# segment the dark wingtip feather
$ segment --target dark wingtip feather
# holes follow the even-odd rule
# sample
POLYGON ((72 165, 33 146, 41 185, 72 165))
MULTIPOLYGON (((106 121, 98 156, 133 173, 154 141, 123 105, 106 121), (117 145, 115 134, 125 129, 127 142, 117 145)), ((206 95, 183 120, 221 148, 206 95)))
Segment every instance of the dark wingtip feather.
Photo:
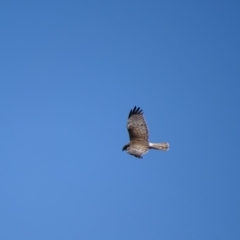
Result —
POLYGON ((142 115, 143 113, 143 111, 139 108, 141 107, 137 107, 135 106, 134 108, 130 110, 128 118, 129 118, 133 115, 135 114, 138 115, 142 115))

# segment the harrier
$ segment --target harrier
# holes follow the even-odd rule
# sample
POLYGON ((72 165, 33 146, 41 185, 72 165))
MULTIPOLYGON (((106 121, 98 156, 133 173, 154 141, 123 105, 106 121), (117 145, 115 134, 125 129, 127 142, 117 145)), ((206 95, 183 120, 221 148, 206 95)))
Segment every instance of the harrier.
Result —
POLYGON ((140 108, 135 106, 132 110, 130 110, 128 118, 127 127, 130 139, 130 142, 124 146, 122 150, 126 150, 129 154, 134 156, 138 158, 142 158, 142 155, 148 152, 149 149, 163 150, 165 151, 169 150, 169 144, 167 143, 150 143, 148 140, 148 130, 146 122, 143 116, 143 112, 140 108))

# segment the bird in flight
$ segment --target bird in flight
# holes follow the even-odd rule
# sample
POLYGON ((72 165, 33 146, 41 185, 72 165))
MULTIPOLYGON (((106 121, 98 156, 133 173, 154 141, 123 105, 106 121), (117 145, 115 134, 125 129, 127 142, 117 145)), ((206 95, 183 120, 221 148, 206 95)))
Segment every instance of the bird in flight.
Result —
POLYGON ((134 156, 138 158, 142 158, 142 155, 148 152, 149 149, 153 149, 166 151, 169 150, 169 145, 167 142, 163 143, 150 143, 148 140, 148 130, 146 122, 143 116, 143 112, 140 108, 135 106, 134 108, 130 110, 128 118, 127 127, 129 135, 130 141, 130 142, 123 147, 122 151, 127 151, 129 154, 134 156))

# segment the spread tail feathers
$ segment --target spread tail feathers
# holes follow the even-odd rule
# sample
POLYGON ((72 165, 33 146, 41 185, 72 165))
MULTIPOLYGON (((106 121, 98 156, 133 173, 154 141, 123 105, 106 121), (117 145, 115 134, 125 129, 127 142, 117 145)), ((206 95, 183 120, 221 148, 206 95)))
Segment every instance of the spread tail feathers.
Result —
POLYGON ((149 143, 149 147, 150 149, 154 149, 159 150, 168 151, 170 146, 169 145, 168 143, 149 143))

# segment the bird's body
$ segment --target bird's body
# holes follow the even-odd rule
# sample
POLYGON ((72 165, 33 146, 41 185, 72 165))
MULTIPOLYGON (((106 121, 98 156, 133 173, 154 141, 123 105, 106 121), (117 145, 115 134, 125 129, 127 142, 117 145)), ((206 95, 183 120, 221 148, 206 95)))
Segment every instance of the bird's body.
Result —
POLYGON ((143 112, 140 108, 135 106, 130 112, 128 118, 127 128, 129 133, 130 141, 129 143, 124 146, 122 150, 126 150, 129 154, 134 156, 138 158, 142 158, 142 155, 148 152, 149 149, 166 150, 170 149, 169 148, 169 144, 167 143, 149 143, 148 138, 148 130, 146 122, 143 116, 143 112))

